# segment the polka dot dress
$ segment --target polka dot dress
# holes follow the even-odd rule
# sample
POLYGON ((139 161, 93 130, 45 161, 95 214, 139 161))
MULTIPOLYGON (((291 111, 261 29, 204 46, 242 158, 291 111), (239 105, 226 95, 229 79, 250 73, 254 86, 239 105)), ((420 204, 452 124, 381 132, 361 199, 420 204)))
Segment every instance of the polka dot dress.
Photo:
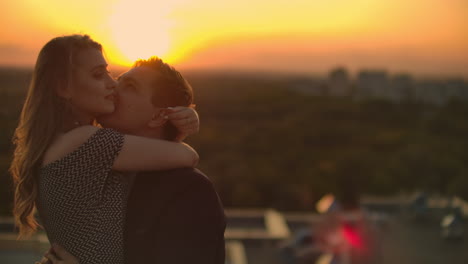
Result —
POLYGON ((37 203, 39 216, 50 242, 61 245, 74 256, 78 258, 80 264, 93 263, 103 264, 107 263, 118 264, 124 262, 123 232, 128 188, 128 180, 121 174, 112 172, 111 168, 114 161, 122 147, 124 139, 123 135, 111 129, 99 129, 86 142, 73 152, 62 158, 41 168, 39 175, 39 193, 37 203))

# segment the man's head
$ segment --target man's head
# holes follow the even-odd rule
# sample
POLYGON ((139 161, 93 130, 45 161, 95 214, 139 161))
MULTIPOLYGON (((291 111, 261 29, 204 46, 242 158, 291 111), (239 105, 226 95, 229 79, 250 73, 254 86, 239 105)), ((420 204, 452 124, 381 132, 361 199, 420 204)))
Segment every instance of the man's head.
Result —
POLYGON ((109 115, 99 117, 98 120, 104 127, 110 127, 125 133, 136 135, 156 137, 172 140, 177 136, 177 129, 164 119, 164 108, 178 106, 190 106, 193 102, 193 95, 192 88, 179 72, 155 56, 147 60, 140 60, 136 61, 131 70, 123 74, 119 78, 119 83, 116 89, 117 98, 116 103, 115 112, 109 115))

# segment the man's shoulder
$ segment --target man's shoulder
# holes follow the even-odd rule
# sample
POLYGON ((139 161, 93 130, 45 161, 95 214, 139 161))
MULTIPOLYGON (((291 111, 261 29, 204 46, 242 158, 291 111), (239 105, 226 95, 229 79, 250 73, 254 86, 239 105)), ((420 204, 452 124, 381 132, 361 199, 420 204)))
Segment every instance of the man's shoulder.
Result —
POLYGON ((172 170, 172 173, 175 174, 180 175, 191 178, 192 179, 207 181, 208 181, 212 182, 209 179, 203 172, 196 168, 182 168, 178 169, 172 170))

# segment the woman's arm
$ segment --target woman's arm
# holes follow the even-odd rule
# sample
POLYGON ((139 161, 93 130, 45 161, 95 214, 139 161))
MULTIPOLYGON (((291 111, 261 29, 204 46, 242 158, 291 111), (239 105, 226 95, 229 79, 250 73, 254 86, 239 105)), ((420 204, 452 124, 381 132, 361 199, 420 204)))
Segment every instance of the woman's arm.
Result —
MULTIPOLYGON (((172 143, 170 142, 161 140, 157 140, 156 147, 160 144, 161 150, 168 155, 162 157, 162 161, 157 163, 161 165, 161 168, 154 168, 153 164, 146 169, 147 165, 155 157, 146 157, 150 160, 144 160, 139 153, 143 149, 146 147, 153 148, 153 146, 146 146, 148 138, 145 138, 126 135, 124 145, 120 154, 115 161, 113 168, 117 170, 125 171, 140 170, 159 170, 176 168, 181 167, 194 167, 198 162, 198 154, 188 145, 183 143, 165 144, 163 143, 172 143), (187 160, 192 161, 189 165, 184 165, 180 166, 181 162, 180 158, 188 154, 187 160), (131 160, 137 157, 137 161, 131 160), (164 148, 169 149, 164 152, 164 148)), ((185 107, 179 106, 177 107, 169 108, 167 114, 167 119, 180 131, 175 141, 179 142, 183 141, 186 137, 199 131, 199 117, 194 107, 185 107)))
MULTIPOLYGON (((148 138, 126 135, 124 145, 119 155, 114 162, 113 169, 124 171, 132 171, 137 170, 141 171, 148 170, 161 170, 182 167, 194 167, 198 162, 198 154, 189 145, 182 143, 175 143, 163 140, 152 140, 148 138), (153 164, 156 153, 152 152, 158 147, 158 153, 162 153, 161 159, 153 164), (139 154, 146 149, 151 152, 151 155, 139 154)), ((199 117, 194 107, 186 107, 178 106, 169 108, 167 114, 167 119, 174 124, 179 131, 176 141, 180 142, 190 135, 199 132, 199 117)))
POLYGON ((153 139, 129 135, 124 135, 124 144, 119 154, 114 161, 112 168, 116 170, 125 171, 136 171, 159 170, 163 170, 184 167, 193 167, 197 165, 199 157, 196 151, 188 145, 184 143, 179 143, 157 139, 153 139))
MULTIPOLYGON (((194 167, 198 162, 198 153, 192 148, 186 144, 129 135, 124 135, 123 146, 113 162, 112 168, 116 170, 129 171, 163 170, 184 167, 194 167)), ((88 125, 76 128, 57 138, 45 153, 43 161, 44 166, 66 156, 75 151, 93 136, 100 128, 88 125)), ((112 142, 107 143, 112 145, 112 142)))
POLYGON ((44 254, 44 258, 40 262, 36 262, 36 264, 79 264, 79 262, 77 258, 72 255, 61 246, 57 244, 53 244, 51 248, 44 254))

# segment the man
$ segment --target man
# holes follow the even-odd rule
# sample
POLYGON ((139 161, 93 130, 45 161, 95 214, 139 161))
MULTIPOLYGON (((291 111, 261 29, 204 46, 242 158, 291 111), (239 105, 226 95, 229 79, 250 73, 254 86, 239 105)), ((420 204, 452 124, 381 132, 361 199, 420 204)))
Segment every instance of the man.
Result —
MULTIPOLYGON (((126 263, 165 263, 184 264, 188 263, 219 264, 224 263, 225 251, 224 241, 225 219, 223 208, 211 181, 197 169, 183 168, 166 171, 138 173, 134 179, 128 200, 125 233, 126 263)), ((193 101, 193 92, 186 80, 173 68, 158 58, 153 57, 147 60, 140 60, 135 63, 133 68, 119 77, 119 83, 116 89, 116 110, 112 115, 101 117, 98 121, 105 127, 109 127, 128 134, 170 140, 178 140, 178 131, 171 122, 167 122, 167 107, 180 106, 190 106, 193 101)), ((77 263, 76 259, 58 245, 45 255, 54 263, 77 263)))

